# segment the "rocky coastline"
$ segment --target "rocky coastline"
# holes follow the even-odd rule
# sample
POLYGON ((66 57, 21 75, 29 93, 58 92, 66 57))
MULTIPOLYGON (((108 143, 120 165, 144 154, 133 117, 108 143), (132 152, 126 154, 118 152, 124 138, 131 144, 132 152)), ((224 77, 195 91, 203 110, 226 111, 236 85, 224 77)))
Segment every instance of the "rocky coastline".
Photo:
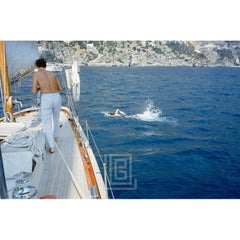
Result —
POLYGON ((78 61, 79 65, 88 66, 207 66, 212 67, 219 66, 236 67, 240 66, 239 58, 240 58, 240 41, 38 41, 37 43, 42 56, 46 58, 48 62, 52 62, 69 65, 74 61, 78 61))

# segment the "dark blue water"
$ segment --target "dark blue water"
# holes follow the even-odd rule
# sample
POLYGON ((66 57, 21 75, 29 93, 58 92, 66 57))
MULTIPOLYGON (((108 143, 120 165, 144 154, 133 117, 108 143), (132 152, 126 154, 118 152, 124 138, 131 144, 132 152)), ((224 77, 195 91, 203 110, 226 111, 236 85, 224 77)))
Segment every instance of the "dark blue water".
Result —
POLYGON ((99 148, 105 159, 108 163, 110 178, 116 198, 175 199, 205 199, 240 198, 240 111, 240 68, 213 68, 173 67, 119 67, 107 68, 87 67, 81 69, 80 75, 81 79, 81 101, 78 107, 80 119, 87 119, 94 135, 99 148), (111 117, 105 114, 117 108, 121 109, 128 115, 138 114, 139 118, 131 118, 111 117))
MULTIPOLYGON (((240 198, 240 108, 240 68, 225 68, 221 67, 211 68, 187 67, 82 67, 80 72, 81 84, 81 92, 80 103, 76 104, 80 119, 88 121, 103 158, 107 162, 109 178, 112 184, 115 198, 135 199, 217 199, 240 198), (117 108, 121 109, 131 118, 119 117, 110 117, 107 113, 117 108), (138 118, 132 118, 133 114, 138 118)), ((27 102, 26 106, 32 106, 31 77, 19 87, 24 95, 19 99, 27 102)))

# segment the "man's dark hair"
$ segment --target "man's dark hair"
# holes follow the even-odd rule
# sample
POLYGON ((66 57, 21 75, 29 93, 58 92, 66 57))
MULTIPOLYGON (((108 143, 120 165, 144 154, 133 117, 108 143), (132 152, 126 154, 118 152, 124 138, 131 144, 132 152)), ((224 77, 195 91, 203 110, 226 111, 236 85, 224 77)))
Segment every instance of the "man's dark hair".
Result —
POLYGON ((46 60, 42 58, 38 58, 40 59, 37 59, 35 63, 37 67, 41 67, 46 68, 46 60))

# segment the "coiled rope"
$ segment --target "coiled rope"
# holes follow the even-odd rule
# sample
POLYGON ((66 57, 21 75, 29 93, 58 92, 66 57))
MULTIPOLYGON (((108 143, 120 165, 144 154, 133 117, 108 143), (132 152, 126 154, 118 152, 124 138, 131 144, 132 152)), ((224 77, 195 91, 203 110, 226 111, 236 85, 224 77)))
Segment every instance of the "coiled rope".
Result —
POLYGON ((12 147, 17 148, 27 148, 28 150, 32 152, 35 157, 39 157, 42 156, 42 152, 43 153, 41 149, 35 145, 35 138, 33 134, 29 132, 22 132, 22 131, 6 138, 6 143, 12 147))

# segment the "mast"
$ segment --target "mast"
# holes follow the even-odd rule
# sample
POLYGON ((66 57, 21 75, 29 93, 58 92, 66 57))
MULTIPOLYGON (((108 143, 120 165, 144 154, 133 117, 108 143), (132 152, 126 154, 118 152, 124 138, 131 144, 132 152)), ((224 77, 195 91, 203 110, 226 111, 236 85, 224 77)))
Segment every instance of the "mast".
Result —
MULTIPOLYGON (((1 78, 3 94, 3 103, 5 111, 4 114, 5 116, 7 112, 8 113, 12 114, 13 113, 12 109, 11 96, 9 80, 7 68, 6 58, 5 49, 5 45, 3 41, 0 41, 0 66, 1 78)), ((5 119, 8 121, 8 118, 5 119)))

